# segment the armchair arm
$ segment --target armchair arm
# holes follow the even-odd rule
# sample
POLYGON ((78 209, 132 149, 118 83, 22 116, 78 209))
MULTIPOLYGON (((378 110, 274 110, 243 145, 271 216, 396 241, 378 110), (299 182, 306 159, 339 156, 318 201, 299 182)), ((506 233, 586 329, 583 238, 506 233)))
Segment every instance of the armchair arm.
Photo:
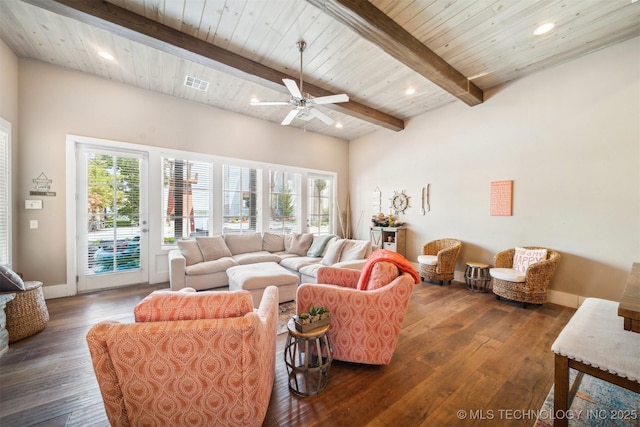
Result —
POLYGON ((186 258, 182 254, 179 250, 169 250, 168 257, 169 265, 170 287, 172 291, 176 291, 181 289, 185 287, 186 258))
POLYGON ((441 272, 445 272, 454 271, 457 258, 461 248, 461 244, 457 244, 451 247, 445 248, 440 250, 437 255, 438 261, 437 267, 441 272))
POLYGON ((355 289, 357 285, 361 272, 359 271, 345 268, 327 267, 322 267, 318 269, 317 276, 317 283, 334 285, 342 287, 346 287, 355 289))
POLYGON ((549 258, 530 265, 526 272, 525 279, 525 283, 530 291, 546 291, 549 284, 554 273, 560 258, 560 255, 556 252, 550 252, 549 258))

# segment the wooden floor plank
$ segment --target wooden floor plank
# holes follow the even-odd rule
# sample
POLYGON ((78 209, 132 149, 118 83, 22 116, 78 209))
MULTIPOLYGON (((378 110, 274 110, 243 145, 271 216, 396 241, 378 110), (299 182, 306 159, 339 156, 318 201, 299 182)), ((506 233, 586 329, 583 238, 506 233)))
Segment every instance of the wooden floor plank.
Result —
MULTIPOLYGON (((517 304, 496 300, 491 293, 482 294, 468 291, 462 282, 443 286, 429 283, 416 284, 392 362, 386 366, 371 366, 335 361, 330 368, 328 387, 319 396, 302 399, 289 392, 283 356, 286 334, 277 336, 276 377, 264 426, 357 426, 364 425, 459 426, 513 425, 532 426, 536 420, 520 420, 500 424, 498 409, 539 409, 553 381, 553 357, 549 347, 573 313, 572 309, 551 304, 523 309, 517 304), (490 410, 496 411, 492 420, 482 419, 490 410), (465 410, 466 419, 459 418, 458 410, 465 410)), ((167 284, 110 290, 47 301, 51 319, 43 332, 10 345, 9 351, 0 357, 0 426, 108 426, 106 416, 91 364, 84 336, 90 327, 101 320, 133 321, 132 308, 152 290, 166 288, 167 284)))

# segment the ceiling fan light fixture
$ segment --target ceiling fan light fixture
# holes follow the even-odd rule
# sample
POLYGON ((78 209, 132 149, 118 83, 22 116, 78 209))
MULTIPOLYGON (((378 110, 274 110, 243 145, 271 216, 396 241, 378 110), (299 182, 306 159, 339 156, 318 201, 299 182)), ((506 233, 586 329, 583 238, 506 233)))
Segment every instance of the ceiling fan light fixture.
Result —
POLYGON ((535 29, 533 34, 537 36, 545 34, 549 32, 555 27, 555 23, 549 22, 539 26, 535 29))

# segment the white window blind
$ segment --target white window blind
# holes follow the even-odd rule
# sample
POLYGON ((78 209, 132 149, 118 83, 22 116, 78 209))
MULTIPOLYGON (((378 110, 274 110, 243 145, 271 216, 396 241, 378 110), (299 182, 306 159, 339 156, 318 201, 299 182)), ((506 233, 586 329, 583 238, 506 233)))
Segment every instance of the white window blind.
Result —
POLYGON ((330 233, 331 227, 330 221, 331 217, 330 214, 333 208, 332 197, 332 187, 333 185, 331 177, 310 177, 308 180, 308 221, 308 231, 318 235, 330 233))
POLYGON ((223 170, 223 223, 222 232, 226 234, 235 233, 251 233, 259 231, 261 207, 260 208, 259 185, 261 181, 261 170, 252 168, 224 165, 223 170))
POLYGON ((300 211, 298 205, 298 198, 300 191, 300 174, 276 170, 270 171, 270 208, 269 231, 273 233, 288 234, 296 232, 298 229, 300 211))
POLYGON ((0 264, 12 266, 11 245, 11 192, 11 168, 10 157, 11 135, 11 128, 10 123, 0 118, 0 264))
POLYGON ((210 226, 210 196, 211 192, 210 175, 211 167, 209 163, 188 161, 172 158, 163 158, 163 210, 164 214, 163 243, 169 245, 180 239, 198 236, 205 236, 209 234, 210 226))
POLYGON ((87 204, 88 232, 90 243, 88 247, 85 275, 140 269, 140 158, 88 152, 86 156, 87 168, 87 204))

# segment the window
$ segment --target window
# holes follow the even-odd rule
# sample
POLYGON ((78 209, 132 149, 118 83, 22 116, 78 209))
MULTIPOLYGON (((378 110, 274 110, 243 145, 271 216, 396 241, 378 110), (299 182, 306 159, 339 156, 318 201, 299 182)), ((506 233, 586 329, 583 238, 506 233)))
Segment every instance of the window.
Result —
POLYGON ((318 235, 331 233, 332 227, 330 221, 332 217, 331 213, 332 209, 332 181, 331 177, 315 176, 308 179, 308 232, 318 235))
POLYGON ((11 233, 11 205, 11 159, 10 155, 11 141, 11 127, 10 123, 0 118, 0 264, 5 265, 12 266, 11 245, 12 234, 11 233))
POLYGON ((261 170, 253 168, 223 165, 223 220, 222 233, 226 234, 237 233, 251 233, 261 231, 259 226, 261 215, 259 184, 261 181, 261 170))
POLYGON ((282 171, 272 170, 270 173, 270 191, 269 189, 270 205, 269 232, 284 234, 290 234, 298 231, 299 217, 298 197, 300 186, 300 174, 282 171))
POLYGON ((197 236, 205 236, 209 234, 210 226, 210 196, 211 186, 209 181, 211 168, 209 163, 195 162, 170 158, 163 158, 163 211, 164 215, 163 244, 172 244, 179 239, 197 236))

